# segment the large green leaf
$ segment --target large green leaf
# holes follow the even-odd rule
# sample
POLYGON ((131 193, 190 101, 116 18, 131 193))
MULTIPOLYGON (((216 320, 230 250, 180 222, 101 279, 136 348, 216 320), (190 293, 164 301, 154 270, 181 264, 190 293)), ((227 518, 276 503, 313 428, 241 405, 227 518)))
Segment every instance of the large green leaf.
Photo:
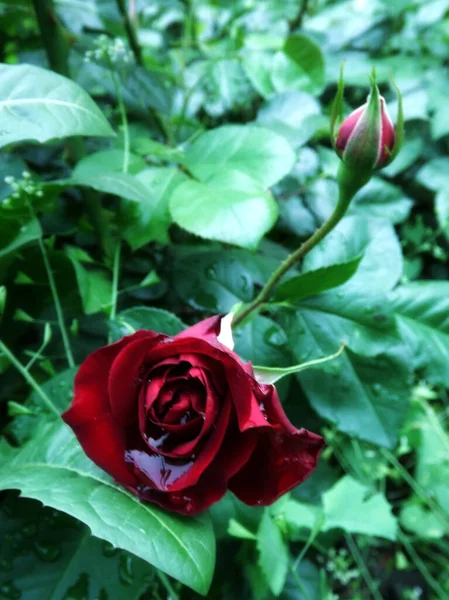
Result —
POLYGON ((71 515, 83 522, 89 527, 93 535, 109 542, 115 547, 126 550, 155 566, 202 594, 207 594, 214 567, 214 539, 211 526, 207 518, 203 516, 184 518, 165 512, 152 504, 140 502, 134 495, 114 483, 108 475, 94 465, 85 455, 70 428, 61 422, 53 423, 44 423, 36 430, 34 438, 17 451, 4 444, 1 448, 0 489, 19 489, 23 496, 39 500, 46 505, 71 515))
POLYGON ((341 288, 342 293, 349 291, 364 295, 370 294, 378 295, 390 291, 398 281, 402 273, 403 263, 401 248, 396 234, 392 225, 387 220, 358 216, 346 216, 331 233, 316 247, 307 255, 304 261, 304 270, 308 271, 335 264, 347 262, 363 254, 363 257, 354 276, 341 288))
POLYGON ((392 514, 392 507, 381 493, 375 493, 348 475, 342 478, 330 489, 323 494, 323 502, 325 519, 324 530, 340 528, 348 532, 377 536, 392 540, 396 540, 397 528, 397 520, 392 514))
POLYGON ((219 175, 223 170, 236 170, 245 173, 266 186, 272 185, 289 173, 295 161, 295 154, 284 137, 261 127, 250 125, 226 125, 202 134, 189 148, 185 157, 185 164, 193 175, 201 180, 206 181, 211 177, 219 175))
POLYGON ((397 317, 400 332, 412 351, 413 367, 425 376, 428 381, 438 385, 449 386, 449 283, 441 281, 420 281, 401 286, 391 293, 391 298, 397 317))
POLYGON ((274 224, 278 215, 277 204, 262 183, 239 171, 225 170, 214 175, 205 183, 187 181, 175 187, 170 200, 170 211, 174 222, 184 229, 203 238, 220 241, 252 249, 256 248, 261 238, 274 224))
POLYGON ((3 124, 0 134, 0 147, 15 142, 30 140, 42 142, 52 139, 76 135, 99 136, 110 136, 115 135, 103 114, 86 92, 72 81, 51 71, 30 65, 8 65, 2 64, 0 68, 1 87, 0 92, 0 120, 3 124))
POLYGON ((40 600, 81 597, 90 600, 106 597, 110 600, 138 600, 148 585, 154 570, 147 563, 128 553, 114 548, 107 543, 90 535, 87 527, 80 527, 80 523, 64 514, 43 506, 36 501, 17 497, 12 491, 0 506, 0 536, 5 542, 0 549, 0 597, 5 598, 26 598, 30 600, 40 600), (5 594, 8 589, 11 595, 5 594))
POLYGON ((322 90, 325 80, 325 69, 324 58, 319 46, 312 39, 300 34, 295 34, 288 38, 284 44, 282 52, 278 52, 275 56, 273 61, 271 74, 273 83, 277 91, 282 91, 290 89, 298 89, 307 92, 314 93, 318 93, 322 90))
POLYGON ((124 310, 117 315, 115 320, 110 324, 110 328, 113 334, 114 342, 124 336, 129 335, 140 329, 150 330, 169 335, 175 335, 185 329, 186 325, 175 315, 167 311, 158 308, 142 306, 124 310))
POLYGON ((320 126, 324 118, 320 113, 320 106, 316 99, 309 94, 294 90, 275 95, 259 111, 257 117, 257 122, 262 126, 270 129, 284 136, 292 146, 296 148, 306 143, 315 133, 320 126))
POLYGON ((359 355, 346 349, 341 356, 322 366, 318 378, 315 370, 303 371, 297 376, 312 406, 320 416, 334 423, 339 430, 381 446, 393 447, 397 440, 400 429, 407 412, 410 394, 410 355, 392 331, 387 328, 385 338, 381 329, 376 332, 374 320, 371 329, 334 316, 321 310, 311 310, 304 307, 296 314, 291 315, 283 321, 295 359, 301 363, 335 353, 342 340, 341 336, 346 336, 348 346, 364 351, 368 356, 359 355), (345 335, 345 328, 351 334, 345 335))
POLYGON ((175 256, 173 269, 170 273, 173 288, 177 295, 190 306, 197 310, 204 310, 214 313, 225 313, 230 311, 236 303, 250 301, 254 293, 254 286, 263 284, 278 264, 277 260, 253 254, 241 249, 228 249, 224 253, 220 247, 182 247, 173 246, 172 251, 175 256))
POLYGON ((103 151, 89 156, 79 162, 73 172, 71 179, 65 182, 70 184, 79 185, 90 187, 104 193, 113 194, 132 201, 145 204, 151 199, 151 192, 135 175, 122 172, 122 167, 114 162, 108 166, 103 151))
POLYGON ((140 172, 136 177, 137 182, 146 188, 146 198, 137 204, 133 203, 128 203, 122 207, 121 212, 124 227, 123 235, 134 250, 152 241, 163 243, 169 243, 168 230, 172 221, 169 210, 169 201, 174 191, 179 185, 187 180, 187 175, 172 167, 150 167, 140 172))

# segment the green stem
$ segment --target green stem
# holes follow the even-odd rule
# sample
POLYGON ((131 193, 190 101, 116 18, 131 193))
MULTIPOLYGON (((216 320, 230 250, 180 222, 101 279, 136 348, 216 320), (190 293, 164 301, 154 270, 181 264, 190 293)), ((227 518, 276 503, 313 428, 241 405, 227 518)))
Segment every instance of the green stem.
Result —
POLYGON ((442 524, 445 528, 449 528, 449 517, 431 497, 429 497, 425 490, 420 485, 407 471, 391 452, 386 449, 380 449, 383 455, 392 465, 402 477, 404 480, 423 502, 431 508, 442 524))
POLYGON ((429 585, 435 593, 439 600, 443 600, 447 599, 448 595, 438 582, 432 575, 423 560, 419 556, 415 550, 413 545, 405 534, 401 530, 398 533, 398 538, 405 548, 410 557, 429 585))
POLYGON ((137 64, 141 66, 143 64, 141 48, 139 44, 135 30, 130 20, 129 15, 127 11, 125 0, 116 0, 117 7, 121 16, 122 21, 127 35, 128 41, 135 58, 137 64))
POLYGON ((256 310, 269 299, 271 293, 284 275, 327 235, 333 230, 345 214, 352 198, 351 194, 346 194, 340 193, 338 202, 336 208, 327 221, 322 224, 320 228, 315 231, 313 235, 309 238, 280 265, 273 273, 256 298, 239 313, 234 317, 233 324, 234 327, 241 323, 249 314, 256 310))
POLYGON ((59 417, 59 413, 54 404, 43 390, 35 380, 25 368, 12 353, 4 343, 0 339, 0 350, 23 377, 29 384, 39 396, 45 405, 49 410, 51 412, 59 417))
POLYGON ((113 69, 112 65, 110 65, 110 71, 118 103, 119 110, 121 118, 122 124, 124 143, 124 152, 123 165, 122 169, 124 173, 128 172, 129 165, 130 145, 130 141, 128 121, 125 107, 119 83, 116 74, 113 69))
POLYGON ((351 534, 345 534, 345 539, 353 557, 357 565, 366 584, 370 591, 371 596, 376 600, 383 600, 377 585, 371 576, 364 560, 351 534))
MULTIPOLYGON (((113 270, 112 291, 111 304, 111 308, 109 317, 110 321, 115 320, 117 307, 118 293, 119 274, 120 270, 120 266, 121 244, 119 239, 114 253, 113 270)), ((109 333, 109 343, 113 342, 112 341, 112 332, 109 333)))
POLYGON ((291 574, 297 586, 305 600, 312 600, 305 587, 304 586, 293 565, 290 565, 289 568, 291 574))
POLYGON ((55 281, 43 239, 40 237, 38 241, 48 279, 57 315, 58 323, 69 367, 73 368, 75 364, 67 331, 65 324, 63 313, 55 281))
POLYGON ((175 591, 169 580, 169 579, 166 575, 166 574, 159 570, 156 570, 156 573, 161 582, 168 593, 172 600, 179 600, 179 596, 175 591))

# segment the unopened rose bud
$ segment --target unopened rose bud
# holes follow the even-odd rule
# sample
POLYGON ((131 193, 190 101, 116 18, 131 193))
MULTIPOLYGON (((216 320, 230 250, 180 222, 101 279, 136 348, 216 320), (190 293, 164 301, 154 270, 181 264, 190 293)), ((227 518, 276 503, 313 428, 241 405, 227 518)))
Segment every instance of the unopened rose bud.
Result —
POLYGON ((377 87, 374 83, 367 102, 362 106, 354 111, 345 119, 340 128, 335 144, 335 148, 339 156, 347 165, 364 169, 377 170, 384 166, 389 161, 395 142, 395 130, 387 111, 385 100, 380 95, 377 87))
POLYGON ((376 82, 375 70, 371 76, 371 90, 366 103, 351 113, 342 123, 337 132, 337 122, 341 120, 344 84, 342 71, 335 100, 331 111, 331 128, 332 142, 335 150, 342 161, 337 176, 340 192, 348 201, 362 187, 367 183, 375 171, 390 164, 401 148, 403 138, 404 122, 401 94, 394 84, 398 97, 398 120, 395 128, 387 112, 385 100, 380 94, 376 82))

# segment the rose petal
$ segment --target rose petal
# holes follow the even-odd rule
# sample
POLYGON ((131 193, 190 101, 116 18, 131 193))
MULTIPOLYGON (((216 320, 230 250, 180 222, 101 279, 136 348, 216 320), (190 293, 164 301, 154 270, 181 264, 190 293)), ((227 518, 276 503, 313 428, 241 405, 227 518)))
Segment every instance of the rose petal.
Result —
POLYGON ((126 426, 132 423, 137 417, 137 399, 139 382, 142 378, 142 373, 141 369, 145 364, 145 357, 152 348, 164 342, 169 339, 167 336, 150 331, 145 331, 144 334, 138 337, 126 346, 125 352, 120 352, 115 359, 110 370, 108 387, 111 410, 116 421, 122 426, 126 426))
POLYGON ((242 435, 239 431, 235 418, 229 422, 226 436, 212 464, 207 468, 194 486, 186 488, 179 492, 162 492, 147 486, 139 486, 133 489, 142 499, 157 503, 164 508, 183 514, 194 515, 206 509, 221 498, 227 490, 229 479, 242 468, 253 452, 256 442, 255 431, 249 431, 242 435))
POLYGON ((230 482, 229 488, 240 500, 250 505, 268 505, 300 483, 315 469, 321 451, 324 445, 324 441, 322 437, 303 429, 298 430, 290 423, 280 403, 276 389, 270 385, 256 384, 260 386, 258 392, 263 411, 267 419, 268 428, 257 431, 257 445, 253 454, 248 462, 230 482))
POLYGON ((198 455, 192 457, 191 462, 187 459, 181 463, 174 459, 168 458, 159 453, 154 455, 146 446, 140 434, 136 435, 136 429, 133 425, 128 429, 126 443, 126 453, 128 462, 133 464, 133 471, 142 484, 157 488, 162 491, 179 491, 196 484, 203 472, 215 458, 219 451, 227 430, 231 409, 231 402, 228 398, 224 403, 217 420, 213 435, 210 435, 198 455))
POLYGON ((62 416, 63 420, 71 427, 88 457, 122 484, 132 485, 135 481, 134 476, 129 472, 124 461, 125 444, 123 431, 113 419, 110 408, 108 394, 108 377, 111 365, 122 349, 137 339, 147 338, 147 332, 139 331, 132 335, 125 337, 113 344, 99 349, 88 356, 81 366, 75 378, 74 388, 75 396, 71 406, 62 416))

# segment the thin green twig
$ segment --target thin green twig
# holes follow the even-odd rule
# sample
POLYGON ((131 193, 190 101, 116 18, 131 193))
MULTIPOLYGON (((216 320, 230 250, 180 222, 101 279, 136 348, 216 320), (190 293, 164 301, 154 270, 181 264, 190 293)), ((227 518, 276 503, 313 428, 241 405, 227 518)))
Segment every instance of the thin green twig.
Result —
POLYGON ((400 530, 397 535, 399 540, 405 548, 410 557, 429 585, 435 593, 439 600, 447 600, 448 594, 431 574, 425 563, 419 556, 415 550, 407 535, 400 530))
POLYGON ((128 172, 129 165, 130 143, 129 129, 127 116, 122 94, 117 76, 113 68, 112 63, 110 66, 110 71, 118 104, 120 114, 122 123, 124 146, 123 168, 122 169, 124 173, 128 172))
POLYGON ((449 528, 449 517, 433 499, 426 492, 420 485, 407 471, 391 452, 386 449, 381 449, 381 452, 385 458, 389 461, 402 477, 422 501, 430 507, 433 511, 445 528, 449 528))
POLYGON ((378 587, 376 583, 369 572, 368 568, 360 552, 356 543, 351 534, 347 533, 345 535, 345 539, 353 557, 368 588, 374 600, 383 600, 382 596, 378 590, 378 587))
POLYGON ((174 589, 169 579, 166 574, 159 570, 156 570, 156 573, 161 582, 171 598, 171 600, 179 600, 179 596, 174 589))
POLYGON ((0 350, 34 390, 41 399, 46 407, 59 418, 59 412, 53 403, 41 387, 4 343, 0 339, 0 350))
POLYGON ((69 367, 73 368, 75 364, 71 348, 70 342, 65 323, 63 312, 51 266, 48 257, 47 250, 41 236, 38 241, 48 279, 57 315, 58 323, 62 338, 67 360, 69 367))

